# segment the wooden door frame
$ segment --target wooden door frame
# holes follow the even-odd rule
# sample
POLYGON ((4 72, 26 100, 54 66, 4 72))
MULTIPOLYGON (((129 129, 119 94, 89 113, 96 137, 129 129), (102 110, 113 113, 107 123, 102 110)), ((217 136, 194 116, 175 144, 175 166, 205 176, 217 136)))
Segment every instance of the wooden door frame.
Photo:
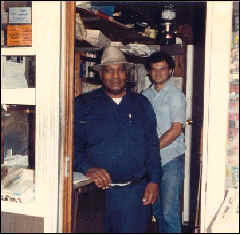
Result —
POLYGON ((66 46, 65 50, 66 60, 65 64, 66 68, 65 74, 64 89, 64 124, 65 122, 64 131, 64 146, 63 169, 64 174, 63 199, 63 210, 62 233, 71 233, 72 227, 72 170, 73 148, 73 129, 74 107, 74 58, 75 36, 75 13, 76 1, 65 1, 66 11, 66 27, 65 25, 66 33, 66 46))

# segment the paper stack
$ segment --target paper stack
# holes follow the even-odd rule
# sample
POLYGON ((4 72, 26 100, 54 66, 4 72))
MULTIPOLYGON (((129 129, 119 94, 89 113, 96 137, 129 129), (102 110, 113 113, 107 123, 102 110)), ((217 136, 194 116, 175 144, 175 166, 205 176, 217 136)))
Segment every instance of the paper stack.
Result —
POLYGON ((1 179, 1 200, 3 201, 7 201, 21 203, 25 203, 30 202, 34 200, 34 174, 33 170, 26 169, 20 168, 9 167, 7 176, 3 179, 1 179))

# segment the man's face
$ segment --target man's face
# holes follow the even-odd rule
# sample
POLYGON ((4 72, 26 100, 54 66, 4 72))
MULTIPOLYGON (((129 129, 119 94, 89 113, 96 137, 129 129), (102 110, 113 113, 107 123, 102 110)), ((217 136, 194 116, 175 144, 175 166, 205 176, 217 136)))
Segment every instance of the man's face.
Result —
POLYGON ((166 62, 167 61, 160 61, 162 62, 157 62, 152 64, 150 69, 150 73, 151 77, 152 80, 155 85, 161 85, 165 83, 169 78, 171 75, 172 70, 171 70, 166 62))
POLYGON ((121 96, 123 95, 125 91, 126 79, 126 70, 124 66, 124 64, 112 64, 104 66, 104 67, 101 73, 101 76, 103 84, 107 93, 111 96, 121 96))

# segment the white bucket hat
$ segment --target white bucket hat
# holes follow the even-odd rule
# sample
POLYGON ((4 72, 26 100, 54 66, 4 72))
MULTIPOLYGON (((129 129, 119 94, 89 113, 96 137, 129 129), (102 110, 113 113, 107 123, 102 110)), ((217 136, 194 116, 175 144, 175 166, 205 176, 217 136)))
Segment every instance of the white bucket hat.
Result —
POLYGON ((110 64, 126 64, 128 70, 129 69, 135 64, 128 62, 127 61, 124 55, 118 47, 110 46, 104 49, 101 59, 101 63, 93 66, 93 69, 97 71, 101 71, 103 67, 104 66, 110 64))

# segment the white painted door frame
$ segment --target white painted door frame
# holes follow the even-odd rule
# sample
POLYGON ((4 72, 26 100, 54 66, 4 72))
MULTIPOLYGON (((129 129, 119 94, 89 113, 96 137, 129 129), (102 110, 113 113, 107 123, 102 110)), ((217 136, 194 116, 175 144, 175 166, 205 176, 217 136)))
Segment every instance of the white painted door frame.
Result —
POLYGON ((1 210, 5 212, 34 216, 44 218, 44 233, 54 233, 58 232, 59 214, 58 208, 62 206, 59 197, 59 185, 61 168, 60 161, 62 155, 61 148, 63 144, 60 122, 62 120, 61 113, 64 104, 60 102, 60 84, 64 73, 59 69, 64 68, 61 64, 61 58, 64 58, 64 37, 61 28, 64 23, 62 17, 62 1, 32 1, 32 47, 11 47, 1 48, 1 56, 13 55, 18 56, 36 56, 36 88, 12 89, 1 89, 1 104, 12 104, 35 105, 36 110, 35 157, 35 199, 33 202, 26 204, 9 203, 5 202, 1 204, 1 210))
POLYGON ((194 45, 187 45, 186 60, 186 115, 185 136, 185 143, 186 147, 185 156, 185 163, 184 184, 184 193, 183 210, 183 214, 182 218, 184 224, 186 222, 188 223, 190 219, 190 170, 191 156, 192 134, 192 113, 193 85, 193 79, 194 57, 194 45))
POLYGON ((205 68, 204 91, 204 110, 203 133, 203 144, 202 148, 203 156, 201 187, 201 210, 200 233, 206 233, 209 225, 224 198, 225 188, 225 166, 226 148, 228 124, 228 112, 229 90, 230 60, 232 33, 232 6, 233 2, 221 1, 211 1, 207 3, 206 29, 205 50, 205 68))

